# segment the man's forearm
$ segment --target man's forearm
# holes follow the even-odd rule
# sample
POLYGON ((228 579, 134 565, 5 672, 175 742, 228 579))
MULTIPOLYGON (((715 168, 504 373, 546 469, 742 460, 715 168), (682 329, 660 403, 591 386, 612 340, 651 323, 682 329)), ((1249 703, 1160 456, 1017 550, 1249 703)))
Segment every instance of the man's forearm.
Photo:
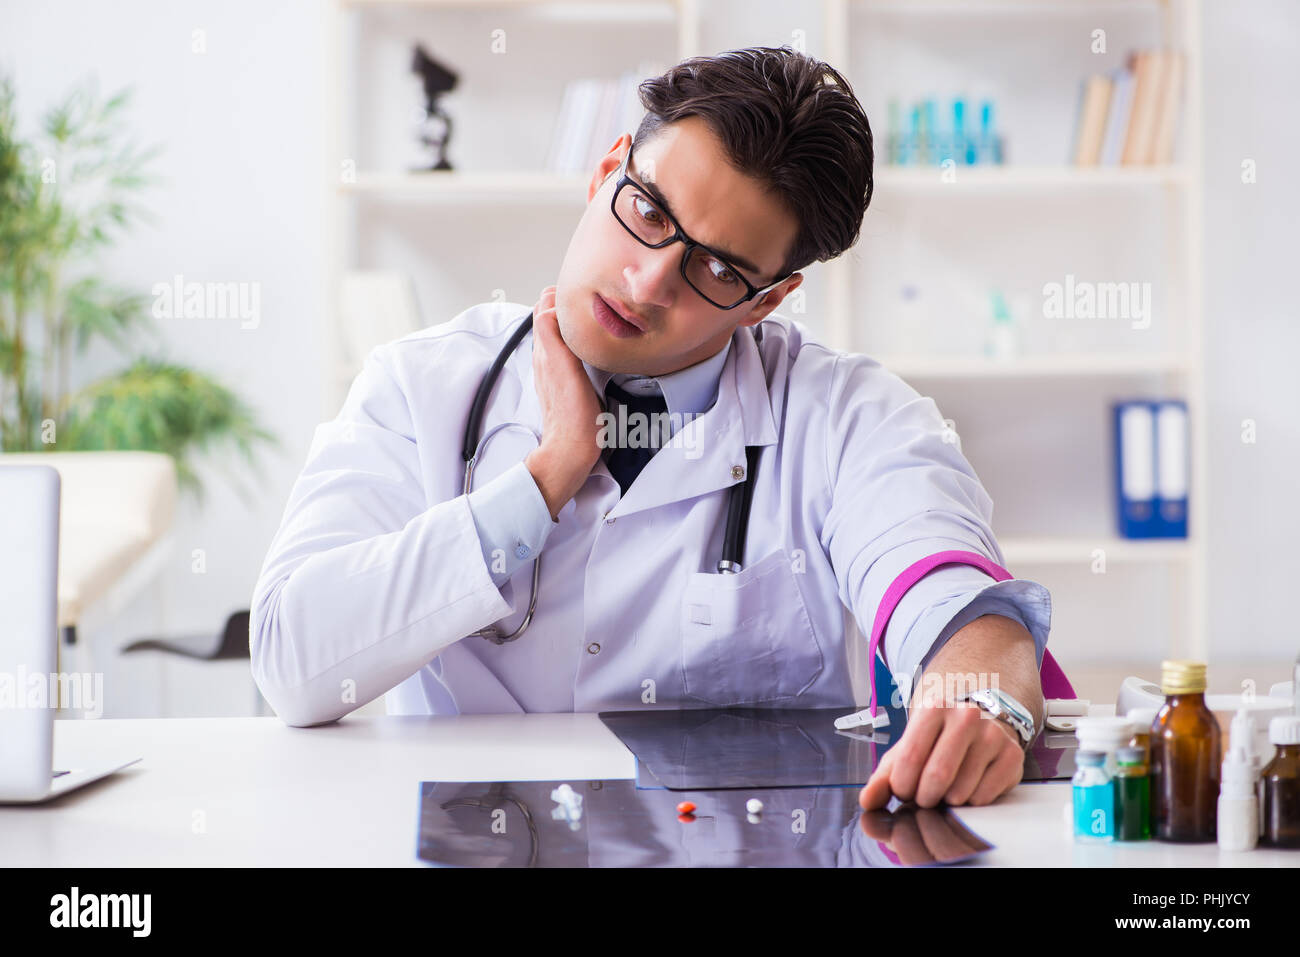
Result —
POLYGON ((971 691, 978 687, 997 687, 1022 703, 1032 714, 1037 728, 1043 727, 1044 709, 1034 638, 1023 625, 1002 615, 990 614, 973 620, 953 634, 926 667, 912 699, 914 707, 925 693, 931 695, 945 688, 953 687, 961 691, 971 691), (977 684, 968 686, 972 679, 977 684))

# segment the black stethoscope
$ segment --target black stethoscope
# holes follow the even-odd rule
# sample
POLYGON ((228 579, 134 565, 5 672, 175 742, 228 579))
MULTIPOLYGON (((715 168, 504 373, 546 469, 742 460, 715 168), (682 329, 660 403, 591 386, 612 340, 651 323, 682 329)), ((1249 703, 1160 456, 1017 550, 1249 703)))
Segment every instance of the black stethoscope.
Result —
MULTIPOLYGON (((747 466, 744 479, 730 488, 722 555, 717 567, 718 573, 733 574, 741 571, 753 489, 752 479, 755 473, 761 446, 747 446, 746 451, 747 466)), ((462 455, 465 463, 464 492, 470 493, 473 472, 486 444, 479 441, 484 412, 490 395, 508 358, 532 327, 533 315, 531 311, 515 331, 497 356, 481 382, 470 410, 464 437, 462 455)), ((540 573, 540 556, 534 560, 530 597, 527 612, 520 626, 508 635, 503 635, 493 626, 471 633, 499 644, 518 639, 528 627, 535 611, 540 573)), ((502 427, 527 428, 516 424, 508 424, 502 427)))

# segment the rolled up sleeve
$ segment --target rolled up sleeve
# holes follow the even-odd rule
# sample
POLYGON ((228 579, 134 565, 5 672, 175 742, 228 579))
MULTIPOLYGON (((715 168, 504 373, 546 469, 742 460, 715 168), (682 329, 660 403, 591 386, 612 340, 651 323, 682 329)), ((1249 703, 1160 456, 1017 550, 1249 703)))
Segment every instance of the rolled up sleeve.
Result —
POLYGON ((900 648, 895 649, 895 662, 899 672, 914 675, 924 670, 952 636, 968 624, 985 615, 999 615, 1021 624, 1030 634, 1035 642, 1036 664, 1041 667, 1051 622, 1051 600, 1049 591, 1037 582, 1021 579, 996 582, 978 569, 968 566, 944 566, 926 575, 927 583, 944 589, 948 596, 935 600, 929 607, 921 607, 921 603, 930 597, 924 592, 910 589, 894 612, 903 621, 913 621, 900 648), (912 658, 917 649, 927 649, 919 659, 912 658))

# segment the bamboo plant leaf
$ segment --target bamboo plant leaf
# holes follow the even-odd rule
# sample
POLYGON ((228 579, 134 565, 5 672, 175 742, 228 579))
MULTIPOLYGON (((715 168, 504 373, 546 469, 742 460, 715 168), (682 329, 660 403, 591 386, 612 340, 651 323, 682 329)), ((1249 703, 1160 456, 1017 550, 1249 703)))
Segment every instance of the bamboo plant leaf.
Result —
POLYGON ((102 338, 118 349, 124 351, 132 348, 132 339, 137 333, 154 331, 149 309, 150 298, 144 294, 134 293, 112 286, 95 277, 86 277, 68 285, 63 323, 64 332, 73 339, 77 351, 82 353, 93 336, 102 338))
POLYGON ((273 435, 257 425, 253 413, 233 392, 206 374, 162 360, 142 358, 120 373, 99 380, 77 392, 68 406, 66 434, 75 449, 137 448, 165 452, 176 460, 179 481, 203 497, 192 463, 196 453, 230 444, 243 450, 257 444, 278 445, 273 435))

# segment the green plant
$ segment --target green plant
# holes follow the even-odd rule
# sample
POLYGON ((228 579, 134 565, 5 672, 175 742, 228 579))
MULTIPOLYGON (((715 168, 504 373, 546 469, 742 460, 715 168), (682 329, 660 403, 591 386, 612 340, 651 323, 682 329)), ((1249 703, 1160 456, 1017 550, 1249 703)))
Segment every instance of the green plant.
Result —
POLYGON ((104 100, 86 83, 45 114, 39 144, 22 142, 17 132, 13 79, 0 75, 0 450, 7 452, 133 449, 165 452, 175 460, 179 484, 202 500, 203 488, 194 467, 194 455, 221 445, 235 445, 249 465, 255 464, 255 444, 278 445, 239 397, 209 376, 158 357, 141 357, 136 342, 141 334, 155 334, 147 296, 112 284, 84 270, 91 258, 146 215, 135 198, 152 181, 145 168, 159 150, 140 151, 132 144, 124 144, 123 108, 129 103, 129 90, 104 100), (126 369, 73 390, 69 364, 98 338, 134 360, 126 369))

